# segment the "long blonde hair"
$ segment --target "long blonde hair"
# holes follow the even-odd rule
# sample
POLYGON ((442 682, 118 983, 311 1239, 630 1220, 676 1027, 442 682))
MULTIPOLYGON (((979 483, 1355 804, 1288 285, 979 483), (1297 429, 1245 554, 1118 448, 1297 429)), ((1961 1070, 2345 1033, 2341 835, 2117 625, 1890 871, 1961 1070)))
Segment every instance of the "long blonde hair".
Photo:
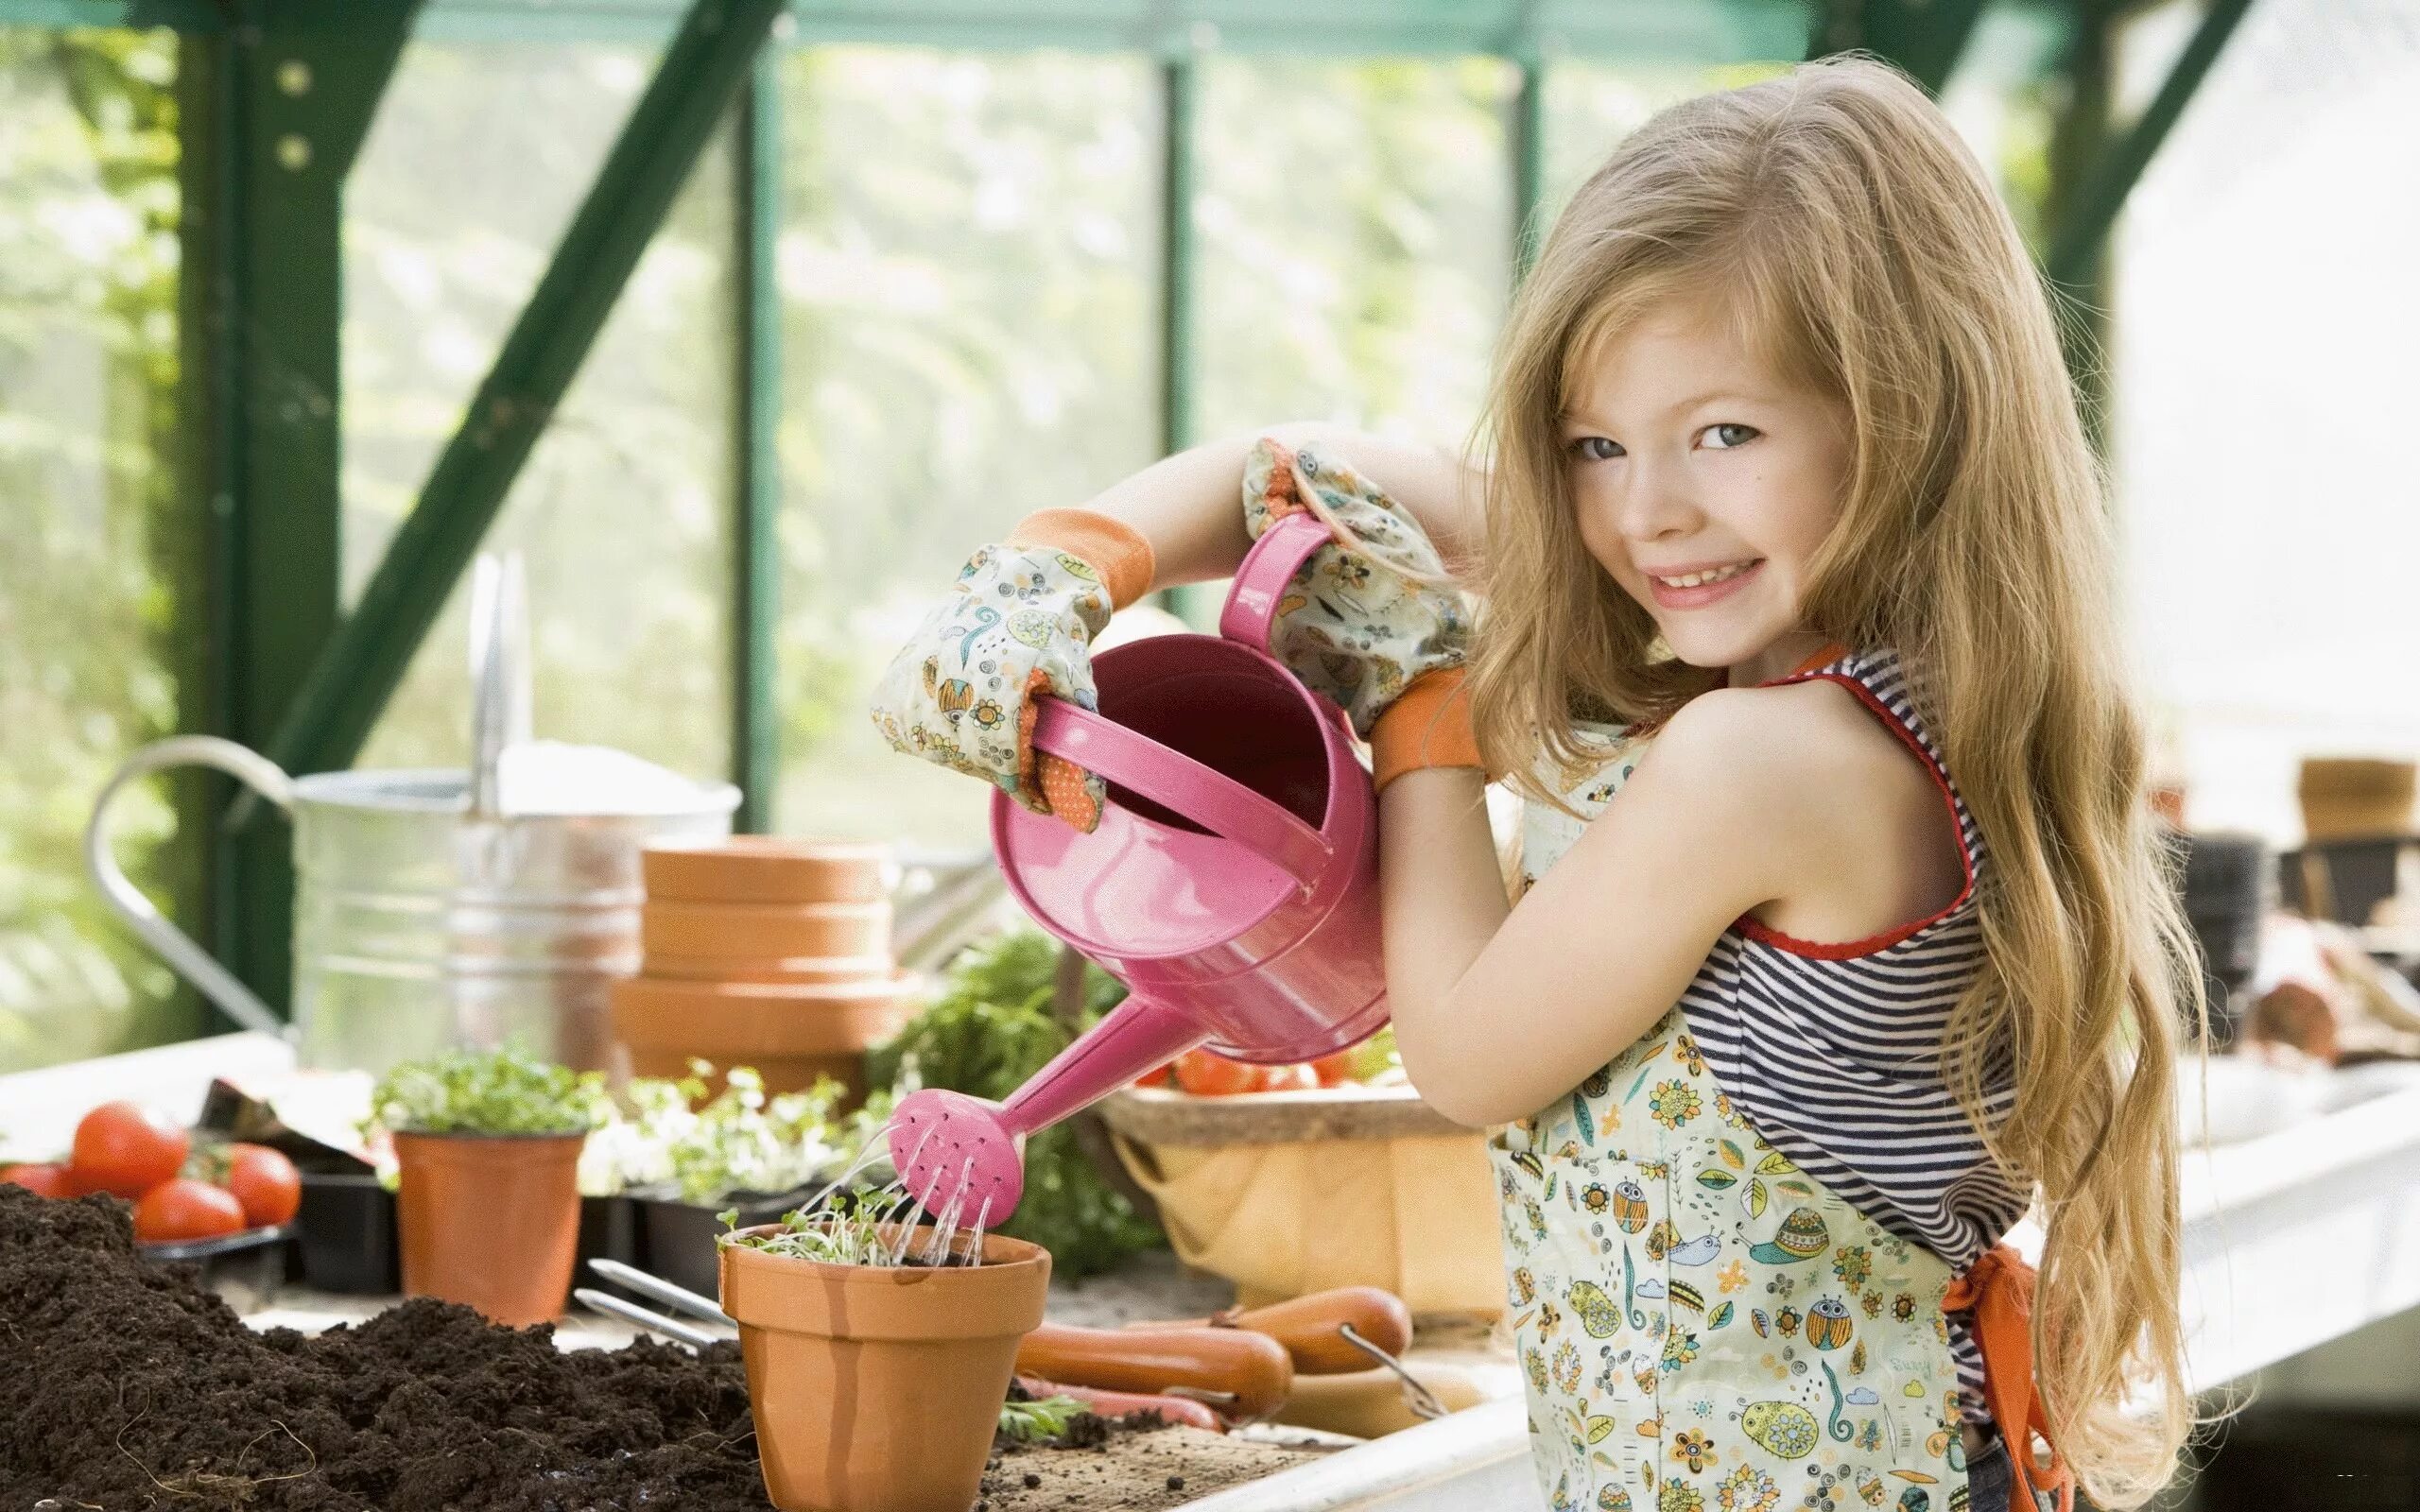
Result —
POLYGON ((1977 896, 1988 958, 1951 1017, 1943 1074, 1999 1162, 2039 1189, 2048 1227, 2034 1307, 2036 1375, 2051 1431, 2089 1497, 2113 1509, 2139 1505, 2169 1481, 2194 1422, 2182 1369, 2174 1066, 2184 1034, 2207 1035, 2200 972, 2145 792, 2145 736, 2117 613, 2105 482, 2082 428, 2043 282, 1982 169, 1933 103, 1889 65, 1853 56, 1668 109, 1624 141, 1564 210, 1513 303, 1478 438, 1489 455, 1483 598, 1471 677, 1475 719, 1491 770, 1527 774, 1541 754, 1572 767, 1588 759, 1575 719, 1658 720, 1725 676, 1672 658, 1649 616, 1589 557, 1575 524, 1559 415, 1606 341, 1668 297, 1711 297, 1773 369, 1838 401, 1854 420, 1854 458, 1840 520, 1810 564, 1804 627, 1854 647, 1893 646, 1991 857, 1977 896), (2015 1049, 2016 1101, 1996 1129, 1983 1116, 1984 1057, 1998 1039, 2015 1049))

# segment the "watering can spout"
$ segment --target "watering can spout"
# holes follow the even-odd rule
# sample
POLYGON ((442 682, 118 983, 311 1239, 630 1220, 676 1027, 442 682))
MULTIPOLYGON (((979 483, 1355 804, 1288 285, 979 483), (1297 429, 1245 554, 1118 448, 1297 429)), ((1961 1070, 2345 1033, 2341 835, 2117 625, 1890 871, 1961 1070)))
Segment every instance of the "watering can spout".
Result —
POLYGON ((907 1190, 930 1212, 939 1213, 962 1187, 962 1210, 970 1213, 988 1198, 994 1224, 1013 1211, 1022 1192, 1021 1150, 1024 1137, 1064 1119, 1211 1038, 1204 1023, 1169 1004, 1132 995, 1042 1069, 1003 1104, 936 1089, 914 1092, 899 1104, 886 1131, 893 1163, 907 1190))

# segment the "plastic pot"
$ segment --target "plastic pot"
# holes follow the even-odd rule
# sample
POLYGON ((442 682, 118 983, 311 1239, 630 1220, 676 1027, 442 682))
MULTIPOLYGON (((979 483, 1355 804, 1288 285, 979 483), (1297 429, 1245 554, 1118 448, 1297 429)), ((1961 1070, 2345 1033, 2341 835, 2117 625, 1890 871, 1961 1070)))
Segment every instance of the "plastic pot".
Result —
POLYGON ((340 1295, 392 1295, 401 1289, 396 1197, 372 1174, 303 1172, 297 1221, 303 1280, 314 1289, 340 1295))
POLYGON ((886 1268, 852 1266, 785 1258, 733 1244, 721 1248, 721 1302, 737 1323, 767 1491, 783 1512, 965 1512, 976 1498, 1021 1337, 1042 1323, 1051 1258, 1036 1245, 987 1234, 980 1266, 886 1268))
POLYGON ((641 917, 642 946, 650 966, 662 956, 696 962, 792 957, 851 959, 864 957, 879 959, 881 972, 889 971, 892 913, 888 902, 786 904, 698 902, 649 898, 641 917))
POLYGON ((393 1139, 401 1171, 398 1209, 404 1293, 467 1304, 495 1322, 517 1328, 556 1318, 564 1307, 572 1280, 581 1216, 576 1168, 586 1135, 500 1135, 397 1133, 393 1139))
POLYGON ((661 1278, 705 1297, 717 1296, 720 1277, 716 1239, 725 1230, 717 1214, 736 1208, 738 1228, 772 1224, 814 1195, 817 1188, 803 1188, 777 1194, 735 1194, 714 1202, 693 1203, 675 1196, 638 1196, 632 1200, 648 1257, 646 1267, 661 1278))
POLYGON ((807 841, 762 836, 738 836, 711 844, 650 847, 643 853, 643 878, 648 899, 749 903, 874 902, 888 899, 890 848, 878 843, 807 841))

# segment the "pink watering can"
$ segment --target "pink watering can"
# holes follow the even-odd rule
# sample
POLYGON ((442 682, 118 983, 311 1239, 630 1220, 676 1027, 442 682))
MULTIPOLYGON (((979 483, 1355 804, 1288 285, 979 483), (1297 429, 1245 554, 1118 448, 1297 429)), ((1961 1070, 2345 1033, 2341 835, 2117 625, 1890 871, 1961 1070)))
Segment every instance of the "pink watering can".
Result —
POLYGON ((1268 653, 1270 622, 1291 578, 1330 532, 1316 517, 1297 513, 1267 530, 1236 572, 1217 636, 1172 633, 1105 649, 1094 660, 1098 713, 1055 698, 1039 702, 1033 746, 1103 777, 1109 796, 1097 830, 1087 834, 995 794, 992 813, 994 849, 1012 894, 1040 925, 1124 981, 1131 995, 1002 1104, 936 1089, 902 1100, 889 1125, 889 1150, 908 1192, 937 1214, 962 1192, 960 1222, 998 1223, 1022 1197, 1021 1142, 1199 1044, 1242 1061, 1276 1064, 1313 1059, 1358 1042, 1386 1022, 1374 792, 1341 710, 1304 686, 1268 653))

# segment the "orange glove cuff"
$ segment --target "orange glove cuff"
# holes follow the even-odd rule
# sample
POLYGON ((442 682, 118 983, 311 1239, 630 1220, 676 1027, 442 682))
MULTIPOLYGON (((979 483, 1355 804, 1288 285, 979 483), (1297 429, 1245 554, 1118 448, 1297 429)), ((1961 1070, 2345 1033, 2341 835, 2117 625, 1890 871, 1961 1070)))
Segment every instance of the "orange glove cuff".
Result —
POLYGON ((1055 507, 1034 511, 1016 524, 1006 541, 1013 546, 1048 546, 1077 558, 1099 574, 1110 593, 1113 611, 1127 607, 1150 590, 1156 572, 1155 553, 1149 540, 1129 524, 1100 512, 1079 507, 1055 507))
POLYGON ((1462 667, 1435 669, 1417 678, 1376 720, 1371 734, 1374 786, 1379 790, 1406 771, 1426 767, 1484 767, 1471 718, 1462 667))

